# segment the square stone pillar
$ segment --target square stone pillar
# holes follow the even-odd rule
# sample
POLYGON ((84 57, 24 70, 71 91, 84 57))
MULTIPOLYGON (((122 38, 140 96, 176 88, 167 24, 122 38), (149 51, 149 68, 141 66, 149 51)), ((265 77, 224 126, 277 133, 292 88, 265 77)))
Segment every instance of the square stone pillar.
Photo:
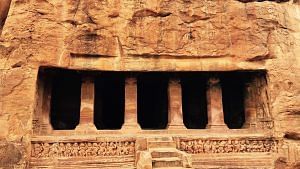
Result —
POLYGON ((186 128, 183 122, 182 102, 182 93, 180 81, 179 79, 170 79, 168 88, 169 106, 168 105, 169 116, 168 129, 186 129, 186 128))
POLYGON ((208 82, 207 97, 208 123, 208 127, 206 128, 222 128, 226 129, 228 128, 224 121, 224 116, 222 100, 222 89, 220 83, 220 79, 216 77, 211 77, 208 82))
POLYGON ((40 106, 41 114, 39 120, 40 120, 40 124, 39 128, 40 130, 40 134, 48 134, 52 132, 53 130, 50 120, 50 112, 51 102, 52 84, 51 86, 52 81, 49 80, 45 82, 40 82, 44 84, 40 84, 42 89, 39 89, 40 94, 39 95, 40 100, 41 98, 41 103, 37 105, 40 106))
POLYGON ((128 77, 125 81, 125 114, 124 123, 122 127, 122 130, 139 130, 141 129, 139 123, 138 125, 137 110, 137 82, 136 78, 132 77, 128 77))
POLYGON ((255 85, 253 85, 253 82, 249 82, 251 83, 246 83, 246 88, 244 104, 245 106, 245 122, 243 126, 243 128, 255 128, 256 126, 256 116, 255 93, 255 85))
POLYGON ((80 120, 79 124, 76 128, 76 130, 84 131, 93 130, 97 130, 94 124, 94 81, 92 78, 87 77, 82 79, 81 92, 81 97, 80 116, 80 120))

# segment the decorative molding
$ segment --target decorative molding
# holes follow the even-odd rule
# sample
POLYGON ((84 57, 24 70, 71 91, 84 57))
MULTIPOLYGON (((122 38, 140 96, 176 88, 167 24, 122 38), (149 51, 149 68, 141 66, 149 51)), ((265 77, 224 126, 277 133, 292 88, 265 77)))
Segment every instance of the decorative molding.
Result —
POLYGON ((32 147, 31 158, 49 158, 58 157, 56 158, 63 157, 95 157, 118 156, 135 156, 135 141, 109 141, 77 142, 43 142, 35 141, 31 143, 32 147))
POLYGON ((277 153, 278 151, 278 145, 279 141, 274 139, 250 139, 244 138, 246 139, 185 139, 181 139, 180 138, 178 147, 181 150, 191 154, 212 153, 252 153, 257 152, 255 153, 272 152, 277 153))

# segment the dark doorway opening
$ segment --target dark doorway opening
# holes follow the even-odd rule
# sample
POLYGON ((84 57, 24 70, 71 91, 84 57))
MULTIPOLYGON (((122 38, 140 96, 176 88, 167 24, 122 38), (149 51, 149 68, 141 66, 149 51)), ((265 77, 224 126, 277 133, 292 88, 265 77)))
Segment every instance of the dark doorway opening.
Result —
POLYGON ((119 73, 112 73, 106 72, 96 77, 95 82, 95 91, 94 114, 94 123, 97 129, 105 130, 109 129, 110 130, 121 129, 124 122, 124 118, 125 96, 125 79, 123 74, 119 73))
POLYGON ((183 119, 185 126, 189 129, 205 129, 208 122, 207 107, 206 93, 206 89, 207 79, 203 76, 200 75, 202 74, 196 74, 190 73, 192 74, 185 74, 185 76, 181 78, 182 94, 182 103, 183 115, 183 119))
POLYGON ((230 129, 238 129, 242 128, 242 127, 245 122, 245 107, 244 103, 245 95, 245 79, 248 75, 246 73, 236 72, 232 72, 230 73, 225 73, 221 75, 222 97, 225 122, 230 129))
POLYGON ((145 73, 139 75, 137 83, 138 87, 137 94, 138 103, 137 107, 138 115, 138 121, 142 129, 166 129, 168 122, 168 78, 165 74, 161 73, 145 73))
POLYGON ((81 78, 79 74, 75 71, 67 70, 57 70, 53 78, 51 99, 51 103, 50 114, 51 124, 54 130, 70 130, 75 129, 78 124, 79 124, 80 114, 81 91, 81 78))

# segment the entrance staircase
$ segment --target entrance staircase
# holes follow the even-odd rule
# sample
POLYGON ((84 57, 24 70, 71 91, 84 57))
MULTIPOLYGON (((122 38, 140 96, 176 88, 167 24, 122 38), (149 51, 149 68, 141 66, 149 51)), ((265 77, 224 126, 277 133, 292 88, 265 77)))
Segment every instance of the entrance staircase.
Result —
POLYGON ((183 169, 192 168, 191 163, 191 156, 188 154, 179 150, 176 148, 176 144, 171 137, 161 137, 159 138, 148 138, 147 141, 147 149, 148 150, 139 152, 138 155, 139 157, 137 163, 137 169, 183 169))

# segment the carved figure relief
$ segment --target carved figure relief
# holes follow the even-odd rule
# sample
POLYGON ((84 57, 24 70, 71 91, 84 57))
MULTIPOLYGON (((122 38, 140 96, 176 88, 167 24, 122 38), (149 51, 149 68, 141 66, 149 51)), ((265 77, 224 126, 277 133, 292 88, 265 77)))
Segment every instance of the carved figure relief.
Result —
POLYGON ((278 140, 268 139, 238 139, 232 140, 228 139, 228 140, 224 139, 220 140, 211 140, 195 139, 193 140, 180 140, 179 144, 179 149, 186 152, 191 154, 210 153, 243 153, 264 152, 278 152, 278 140))
POLYGON ((85 157, 108 156, 123 156, 134 155, 135 151, 135 142, 133 141, 116 141, 111 142, 67 142, 53 143, 33 142, 32 145, 32 150, 31 157, 37 158, 60 157, 85 157))

